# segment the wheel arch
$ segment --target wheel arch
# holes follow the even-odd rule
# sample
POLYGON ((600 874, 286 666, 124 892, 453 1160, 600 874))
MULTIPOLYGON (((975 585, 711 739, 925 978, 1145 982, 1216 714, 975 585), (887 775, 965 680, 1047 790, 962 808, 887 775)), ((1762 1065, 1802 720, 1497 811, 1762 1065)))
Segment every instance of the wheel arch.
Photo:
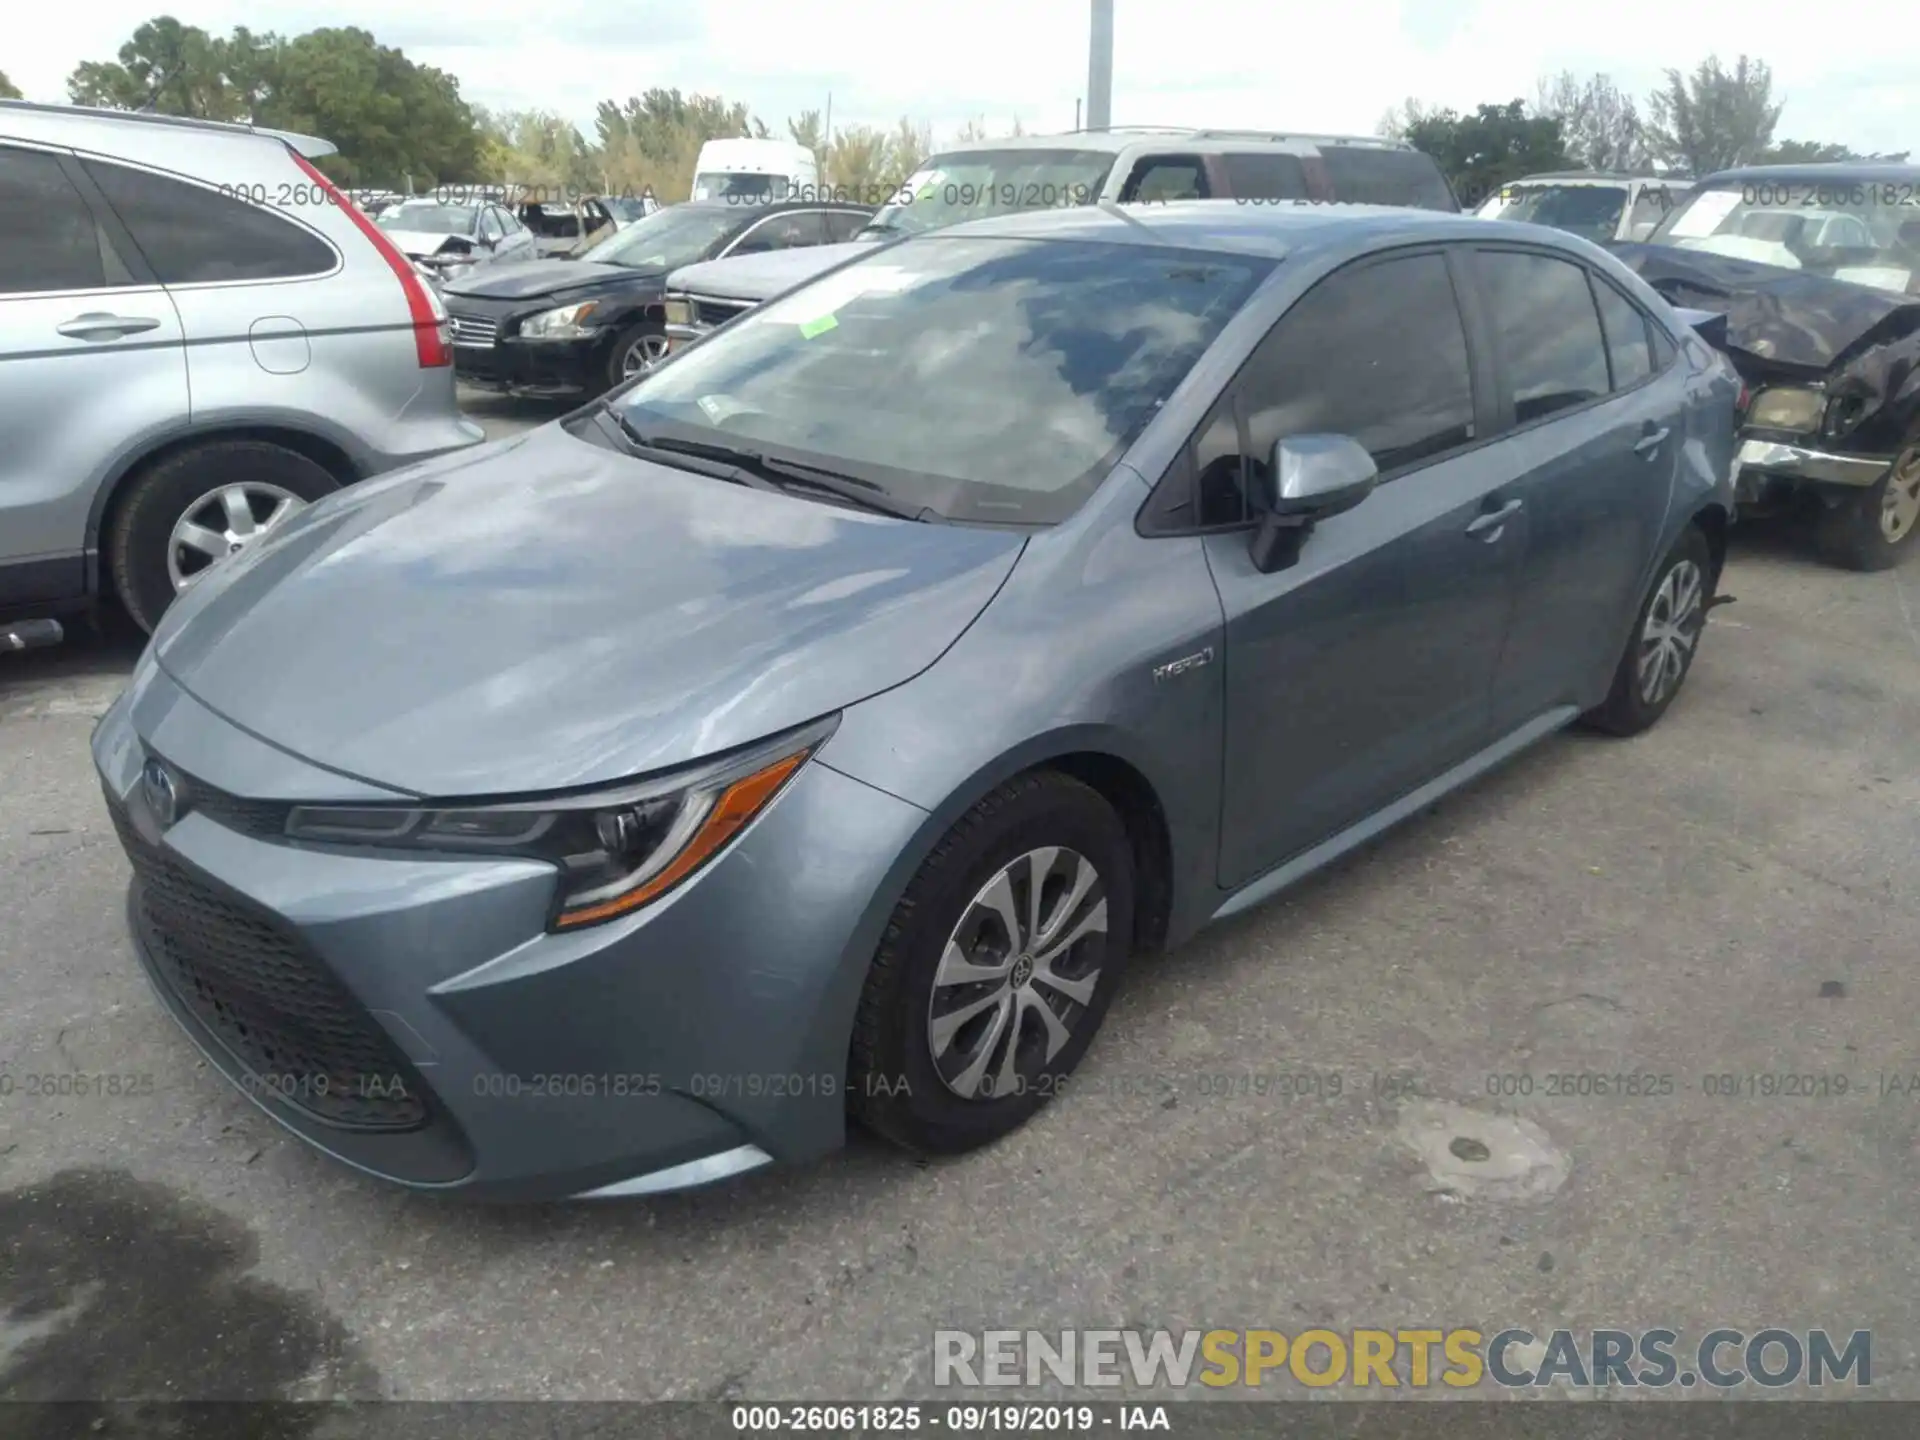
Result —
POLYGON ((344 487, 366 477, 368 471, 342 443, 315 430, 277 419, 211 425, 203 428, 173 431, 149 438, 117 457, 96 489, 87 524, 85 547, 88 560, 88 588, 97 597, 112 589, 102 555, 103 537, 110 533, 111 522, 142 473, 159 463, 198 446, 228 441, 249 440, 279 445, 323 467, 344 487))

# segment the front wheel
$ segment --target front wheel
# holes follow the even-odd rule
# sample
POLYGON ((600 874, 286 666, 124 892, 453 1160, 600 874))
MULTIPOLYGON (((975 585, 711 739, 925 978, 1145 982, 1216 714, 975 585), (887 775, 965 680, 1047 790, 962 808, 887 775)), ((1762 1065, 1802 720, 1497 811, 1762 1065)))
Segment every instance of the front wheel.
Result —
POLYGON ((1132 860, 1125 829, 1111 806, 1094 790, 1061 773, 1037 772, 1012 780, 968 811, 928 857, 894 911, 870 970, 858 1009, 850 1061, 849 1096, 852 1114, 879 1135, 918 1153, 956 1154, 992 1142, 1018 1128, 1067 1085, 1112 1002, 1128 954, 1133 918, 1132 860))
POLYGON ((668 340, 663 328, 654 322, 644 322, 626 328, 617 335, 610 351, 608 367, 608 389, 649 371, 667 356, 668 340))
POLYGON ((1711 551, 1704 532, 1690 524, 1663 561, 1644 600, 1605 702, 1581 718, 1592 728, 1614 735, 1631 736, 1651 728, 1674 702, 1691 669, 1710 603, 1713 568, 1711 551))
POLYGON ((1840 505, 1821 515, 1818 534, 1821 551, 1832 563, 1857 571, 1870 572, 1894 568, 1913 550, 1920 527, 1920 438, 1912 438, 1878 482, 1847 497, 1840 505))

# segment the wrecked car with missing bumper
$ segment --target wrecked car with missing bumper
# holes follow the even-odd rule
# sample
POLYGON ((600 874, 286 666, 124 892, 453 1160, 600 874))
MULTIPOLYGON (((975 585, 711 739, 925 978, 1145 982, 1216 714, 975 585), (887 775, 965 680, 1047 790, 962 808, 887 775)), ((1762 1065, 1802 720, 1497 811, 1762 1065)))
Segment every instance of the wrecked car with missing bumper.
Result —
POLYGON ((1888 569, 1913 551, 1920 528, 1920 165, 1873 164, 1749 167, 1707 177, 1644 244, 1614 245, 1615 254, 1676 305, 1726 315, 1723 347, 1744 381, 1736 465, 1743 513, 1791 511, 1807 517, 1828 560, 1856 571, 1888 569))

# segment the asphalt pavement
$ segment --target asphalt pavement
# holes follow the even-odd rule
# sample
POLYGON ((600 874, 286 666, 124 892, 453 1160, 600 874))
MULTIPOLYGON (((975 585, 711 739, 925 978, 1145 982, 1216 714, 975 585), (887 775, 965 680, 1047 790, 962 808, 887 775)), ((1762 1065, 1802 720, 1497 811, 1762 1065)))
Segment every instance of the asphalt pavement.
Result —
MULTIPOLYGON (((819 1164, 651 1202, 488 1210, 417 1198, 348 1172, 287 1137, 209 1070, 148 993, 122 931, 126 867, 103 812, 86 745, 138 648, 122 630, 0 663, 0 1229, 0 1395, 931 1399, 930 1336, 935 1328, 1523 1326, 1872 1329, 1875 1395, 1920 1398, 1919 1094, 1886 1083, 1920 1076, 1920 778, 1920 572, 1859 576, 1822 568, 1786 535, 1745 533, 1688 690, 1656 731, 1632 741, 1560 736, 1286 897, 1134 970, 1073 1092, 1005 1143, 963 1159, 921 1165, 866 1140, 819 1164), (1446 1154, 1422 1140, 1500 1135, 1518 1118, 1543 1157, 1539 1183, 1504 1189, 1448 1183, 1446 1154), (1656 1076, 1635 1095, 1597 1094, 1578 1076, 1656 1076)), ((501 430, 547 415, 492 403, 475 409, 501 430)))

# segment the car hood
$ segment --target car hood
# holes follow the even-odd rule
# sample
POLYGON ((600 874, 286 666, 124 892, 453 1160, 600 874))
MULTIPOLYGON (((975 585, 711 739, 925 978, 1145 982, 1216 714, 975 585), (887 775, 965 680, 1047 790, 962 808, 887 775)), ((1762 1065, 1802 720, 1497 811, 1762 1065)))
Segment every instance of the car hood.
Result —
POLYGON ((744 486, 624 456, 570 435, 558 422, 519 438, 368 481, 314 505, 180 598, 153 642, 158 664, 201 703, 248 732, 312 762, 387 787, 441 799, 536 793, 624 779, 713 754, 804 722, 906 681, 934 662, 981 612, 1010 572, 1025 542, 1019 533, 900 520, 744 486))
POLYGON ((1755 360, 1760 370, 1816 375, 1847 364, 1866 351, 1910 335, 1920 326, 1920 297, 1908 297, 1827 276, 1666 245, 1623 243, 1609 248, 1675 305, 1727 314, 1727 345, 1736 360, 1755 360))
POLYGON ((448 295, 488 299, 532 298, 564 291, 611 288, 660 278, 647 272, 616 265, 557 259, 540 259, 492 265, 466 275, 445 288, 448 295))
POLYGON ((799 248, 703 262, 675 270, 668 278, 668 288, 720 298, 760 301, 773 297, 838 264, 878 248, 873 242, 858 241, 799 248))
POLYGON ((427 257, 435 255, 450 242, 460 240, 466 243, 464 238, 442 233, 391 229, 382 230, 382 234, 406 255, 413 257, 427 257))

